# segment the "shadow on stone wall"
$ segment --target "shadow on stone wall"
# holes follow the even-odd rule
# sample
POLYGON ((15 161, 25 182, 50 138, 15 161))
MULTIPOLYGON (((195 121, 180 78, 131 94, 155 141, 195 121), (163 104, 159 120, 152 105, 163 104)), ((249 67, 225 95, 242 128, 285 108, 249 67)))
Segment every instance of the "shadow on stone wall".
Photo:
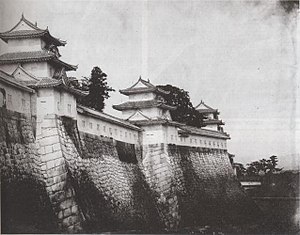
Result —
POLYGON ((253 201, 247 196, 234 176, 231 172, 229 159, 225 159, 227 155, 220 150, 213 150, 180 146, 169 145, 169 153, 173 161, 173 165, 176 181, 176 192, 178 196, 179 206, 179 213, 181 217, 180 227, 206 225, 218 228, 228 227, 228 225, 238 225, 248 223, 254 223, 259 217, 260 211, 253 201))
POLYGON ((79 133, 76 121, 64 117, 62 120, 68 137, 64 141, 71 141, 75 149, 79 154, 76 161, 77 167, 77 171, 70 169, 75 166, 70 167, 69 174, 72 179, 72 183, 76 193, 76 200, 83 214, 84 220, 84 231, 90 233, 98 233, 102 231, 128 231, 133 230, 137 231, 150 232, 156 231, 160 229, 161 225, 156 206, 154 202, 152 192, 147 184, 138 164, 134 146, 120 142, 115 142, 111 139, 104 137, 92 135, 85 133, 79 133))
POLYGON ((40 170, 40 164, 34 137, 34 131, 32 125, 31 118, 22 114, 10 111, 0 108, 0 155, 1 177, 1 233, 54 233, 59 231, 56 226, 57 222, 53 213, 40 170))

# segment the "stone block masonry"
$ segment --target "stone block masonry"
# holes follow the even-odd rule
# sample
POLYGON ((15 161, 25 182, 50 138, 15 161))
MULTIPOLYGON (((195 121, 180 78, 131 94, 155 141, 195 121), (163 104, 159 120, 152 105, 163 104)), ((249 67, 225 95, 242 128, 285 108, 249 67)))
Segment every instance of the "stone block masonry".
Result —
MULTIPOLYGON (((123 159, 118 154, 118 148, 124 148, 126 145, 121 144, 108 138, 78 132, 76 121, 66 118, 59 119, 60 134, 62 139, 63 153, 69 167, 75 187, 76 194, 85 219, 84 227, 87 232, 95 232, 131 229, 147 231, 152 231, 161 228, 159 218, 153 198, 151 196, 151 191, 137 163, 128 163, 127 159, 123 159)), ((135 155, 133 146, 127 146, 129 149, 122 152, 130 152, 133 157, 135 155)))
POLYGON ((38 125, 39 133, 36 138, 36 142, 39 146, 39 150, 41 162, 41 170, 45 180, 46 188, 48 194, 55 213, 56 214, 60 231, 71 233, 76 233, 82 230, 81 224, 82 220, 75 197, 75 191, 69 178, 68 171, 68 166, 63 154, 64 147, 61 143, 61 138, 60 131, 58 127, 58 119, 56 115, 47 115, 38 125))
POLYGON ((39 146, 35 143, 34 132, 35 128, 32 122, 33 117, 4 109, 0 107, 0 158, 1 180, 1 233, 55 233, 59 231, 56 218, 53 212, 51 203, 46 190, 46 186, 41 168, 42 164, 39 154, 39 146))
MULTIPOLYGON (((0 144, 1 162, 1 183, 5 188, 2 192, 6 201, 4 213, 8 220, 19 221, 17 215, 13 214, 9 208, 16 206, 15 211, 23 211, 21 204, 29 205, 25 209, 37 215, 29 222, 36 227, 38 217, 47 222, 38 225, 47 232, 83 233, 97 233, 107 231, 123 231, 134 230, 152 233, 168 230, 175 231, 187 226, 214 225, 221 225, 228 222, 234 224, 241 223, 255 216, 256 207, 243 191, 233 174, 227 152, 223 150, 219 150, 162 144, 135 146, 108 138, 85 133, 78 131, 76 120, 70 118, 51 115, 46 116, 42 121, 38 121, 36 139, 30 117, 1 110, 0 144), (28 196, 25 204, 21 197, 15 197, 16 192, 22 194, 20 190, 24 191, 23 195, 34 195, 28 196)), ((7 231, 13 231, 14 224, 6 222, 7 231)))

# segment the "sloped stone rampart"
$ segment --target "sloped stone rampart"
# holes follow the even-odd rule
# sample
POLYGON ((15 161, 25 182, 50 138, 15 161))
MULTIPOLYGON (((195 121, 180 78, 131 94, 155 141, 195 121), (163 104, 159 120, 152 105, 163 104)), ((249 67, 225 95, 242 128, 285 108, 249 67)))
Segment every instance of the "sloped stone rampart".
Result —
POLYGON ((35 127, 32 122, 35 118, 30 116, 0 108, 0 158, 1 180, 1 233, 49 233, 58 232, 57 221, 50 202, 46 189, 45 179, 41 169, 42 163, 38 151, 38 146, 35 142, 35 127))
POLYGON ((235 177, 229 160, 228 153, 224 150, 201 148, 195 148, 183 146, 158 144, 143 146, 143 152, 142 169, 150 188, 156 192, 156 203, 163 222, 166 228, 170 230, 176 230, 182 227, 205 225, 220 226, 225 223, 232 224, 240 224, 254 218, 258 211, 254 203, 247 197, 238 181, 235 177))
MULTIPOLYGON (((76 121, 64 118, 58 122, 59 123, 63 149, 63 154, 66 160, 74 182, 76 194, 85 219, 85 227, 88 232, 94 232, 130 229, 149 231, 161 228, 158 214, 153 200, 151 191, 137 163, 129 163, 120 158, 118 154, 117 144, 113 139, 84 133, 79 133, 76 127, 76 121)), ((129 148, 124 152, 131 152, 132 156, 134 155, 132 146, 126 146, 129 148)), ((121 143, 120 147, 124 147, 121 143)))
POLYGON ((61 143, 61 137, 59 133, 58 122, 58 117, 55 115, 47 115, 38 125, 38 132, 36 140, 39 146, 39 154, 41 161, 41 171, 44 176, 46 189, 50 199, 52 206, 57 218, 60 231, 71 233, 79 233, 82 229, 81 223, 82 219, 76 200, 74 188, 71 181, 70 176, 68 173, 68 167, 63 152, 63 147, 61 143))
MULTIPOLYGON (((35 195, 23 203, 33 208, 35 216, 30 223, 38 218, 44 218, 51 226, 47 232, 59 231, 71 233, 81 232, 90 233, 98 233, 104 231, 124 231, 133 230, 153 232, 168 230, 177 230, 183 227, 199 225, 221 225, 228 222, 234 224, 247 220, 255 215, 255 206, 245 194, 233 174, 227 152, 223 150, 219 150, 162 144, 138 146, 122 143, 109 138, 78 132, 77 121, 69 118, 48 115, 42 122, 38 122, 36 140, 31 117, 1 110, 0 140, 1 166, 1 184, 6 187, 2 192, 2 198, 7 198, 25 187, 31 189, 23 195, 35 195)), ((12 218, 8 205, 5 212, 12 218)), ((6 200, 10 206, 16 202, 6 200)), ((47 228, 46 224, 40 223, 40 227, 47 228)), ((11 197, 18 201, 23 201, 18 197, 11 197)), ((16 211, 23 208, 16 206, 16 211)))

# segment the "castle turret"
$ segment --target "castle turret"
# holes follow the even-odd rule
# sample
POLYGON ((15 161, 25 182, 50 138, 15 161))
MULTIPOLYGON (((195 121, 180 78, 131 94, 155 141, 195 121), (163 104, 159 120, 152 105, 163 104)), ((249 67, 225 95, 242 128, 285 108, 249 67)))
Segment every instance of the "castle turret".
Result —
POLYGON ((10 74, 15 70, 18 65, 20 65, 26 70, 34 74, 39 77, 53 77, 54 74, 63 71, 77 70, 77 66, 72 65, 62 61, 59 59, 60 55, 58 48, 60 46, 65 46, 66 42, 52 36, 49 31, 48 28, 44 29, 37 27, 37 24, 34 24, 29 21, 23 15, 19 21, 13 28, 6 32, 0 33, 0 38, 7 43, 6 53, 0 56, 0 69, 10 74))
MULTIPOLYGON (((7 44, 6 53, 0 55, 0 69, 4 73, 12 76, 15 81, 32 89, 36 92, 36 100, 32 99, 37 110, 36 115, 42 117, 48 114, 52 114, 65 115, 75 117, 77 113, 76 110, 76 97, 86 95, 86 94, 72 87, 66 73, 68 71, 76 70, 77 66, 72 65, 60 60, 60 55, 58 47, 66 45, 66 42, 50 35, 48 28, 44 29, 39 28, 36 23, 34 24, 22 16, 18 23, 10 30, 0 34, 0 38, 7 44)), ((19 105, 7 105, 11 110, 20 110, 16 108, 19 105)), ((10 97, 14 91, 7 91, 7 96, 10 97)))
POLYGON ((225 124, 224 123, 222 120, 219 120, 219 112, 218 110, 211 107, 206 104, 201 100, 200 104, 195 107, 198 112, 203 115, 204 119, 204 125, 203 129, 207 129, 211 130, 222 131, 223 133, 223 128, 220 126, 225 124))
POLYGON ((170 110, 176 109, 176 107, 168 105, 166 103, 161 95, 169 92, 155 86, 148 81, 142 80, 144 79, 139 78, 137 82, 132 86, 126 89, 120 90, 120 93, 129 97, 128 101, 118 105, 113 105, 113 108, 122 112, 124 118, 131 121, 144 120, 171 120, 170 110))

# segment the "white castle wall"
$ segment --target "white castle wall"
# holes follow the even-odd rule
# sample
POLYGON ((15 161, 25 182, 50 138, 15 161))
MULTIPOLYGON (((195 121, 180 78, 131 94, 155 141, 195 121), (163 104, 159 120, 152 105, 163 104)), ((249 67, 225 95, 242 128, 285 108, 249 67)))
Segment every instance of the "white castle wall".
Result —
POLYGON ((156 95, 153 93, 144 93, 140 94, 133 94, 129 96, 129 100, 132 101, 137 101, 152 100, 154 99, 156 95))
MULTIPOLYGON (((143 111, 142 111, 144 115, 150 118, 154 118, 161 117, 161 110, 155 107, 151 108, 143 108, 143 111)), ((122 115, 124 119, 127 119, 128 118, 136 112, 136 110, 124 110, 123 112, 122 110, 122 115)), ((145 119, 144 117, 143 119, 145 119)))
POLYGON ((35 115, 36 114, 35 103, 36 98, 36 94, 31 93, 5 84, 1 82, 0 87, 4 89, 6 93, 6 108, 9 110, 18 112, 22 113, 35 115))
POLYGON ((172 126, 168 126, 166 131, 167 135, 167 143, 184 146, 201 147, 205 148, 222 149, 227 149, 226 139, 222 139, 211 137, 200 135, 195 134, 191 134, 187 137, 181 137, 178 133, 178 131, 176 127, 172 126))
POLYGON ((7 52, 21 52, 34 51, 38 51, 42 49, 42 44, 43 46, 42 40, 39 38, 30 38, 26 39, 10 39, 7 44, 7 52))
POLYGON ((77 114, 76 107, 76 101, 73 95, 70 94, 64 91, 58 91, 53 89, 55 88, 41 88, 38 90, 37 107, 38 115, 42 117, 48 114, 56 114, 62 116, 68 116, 74 118, 76 118, 77 114))
MULTIPOLYGON (((53 73, 53 69, 51 65, 50 65, 46 62, 30 62, 28 63, 22 63, 22 66, 24 69, 37 77, 48 77, 48 78, 52 77, 53 73)), ((9 74, 11 74, 15 71, 18 66, 18 64, 16 63, 14 64, 4 64, 0 65, 0 70, 1 70, 9 74)))
POLYGON ((128 128, 125 127, 109 121, 101 120, 101 119, 86 115, 87 114, 82 114, 78 113, 77 118, 78 129, 83 132, 99 136, 103 136, 115 139, 115 140, 122 141, 128 143, 135 144, 139 144, 139 131, 128 128))

